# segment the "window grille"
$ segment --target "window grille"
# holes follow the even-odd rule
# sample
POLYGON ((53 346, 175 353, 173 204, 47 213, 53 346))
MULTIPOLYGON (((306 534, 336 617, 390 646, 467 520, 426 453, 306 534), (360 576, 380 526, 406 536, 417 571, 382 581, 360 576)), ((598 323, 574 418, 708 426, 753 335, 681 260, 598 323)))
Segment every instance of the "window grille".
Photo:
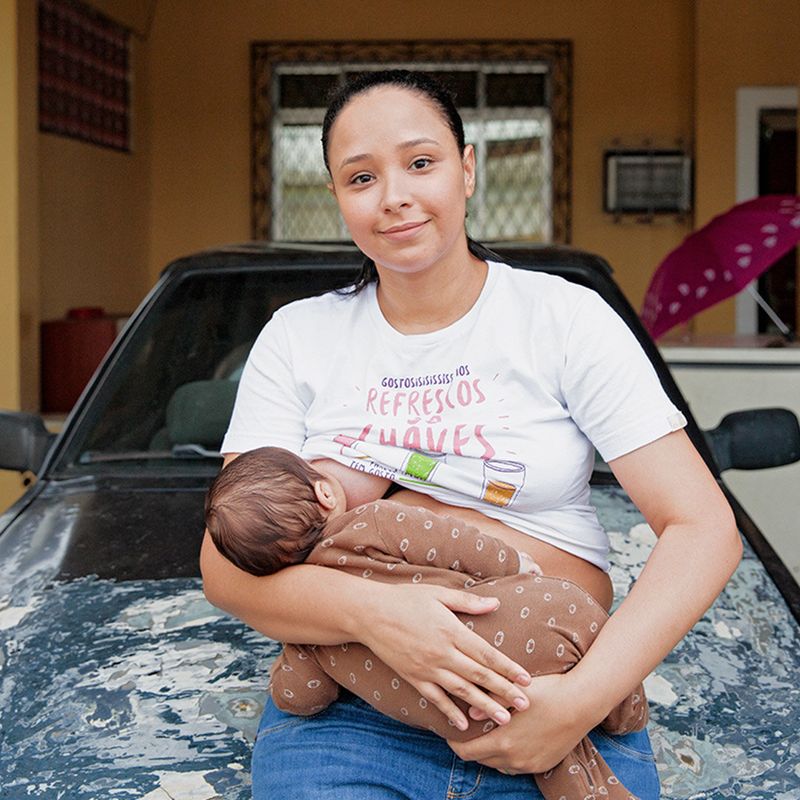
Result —
POLYGON ((468 231, 473 238, 484 241, 522 240, 536 242, 569 241, 569 45, 562 43, 524 43, 506 48, 495 42, 491 58, 474 58, 486 44, 442 45, 439 59, 430 58, 438 50, 435 43, 424 46, 378 43, 352 51, 348 45, 327 44, 327 59, 311 44, 288 45, 256 43, 253 48, 253 237, 277 241, 349 240, 349 236, 326 185, 329 179, 323 163, 320 143, 321 125, 330 92, 353 75, 373 69, 408 68, 430 72, 452 90, 465 124, 466 141, 476 147, 477 191, 469 203, 468 231))

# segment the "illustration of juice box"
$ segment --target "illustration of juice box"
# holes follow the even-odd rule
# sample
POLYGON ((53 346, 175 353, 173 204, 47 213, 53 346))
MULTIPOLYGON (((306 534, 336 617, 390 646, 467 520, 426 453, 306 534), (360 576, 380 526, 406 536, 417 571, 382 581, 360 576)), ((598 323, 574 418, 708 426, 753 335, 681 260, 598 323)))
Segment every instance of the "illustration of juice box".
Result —
POLYGON ((410 478, 433 484, 436 473, 448 473, 448 466, 445 461, 445 455, 414 450, 410 451, 402 448, 365 441, 341 434, 333 440, 349 450, 355 451, 360 458, 369 458, 383 465, 394 469, 410 478))

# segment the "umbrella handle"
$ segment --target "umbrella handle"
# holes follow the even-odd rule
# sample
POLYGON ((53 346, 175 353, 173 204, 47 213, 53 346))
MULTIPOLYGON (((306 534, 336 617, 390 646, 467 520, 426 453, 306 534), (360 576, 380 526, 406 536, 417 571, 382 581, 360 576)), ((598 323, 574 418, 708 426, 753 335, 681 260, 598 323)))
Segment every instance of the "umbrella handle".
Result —
POLYGON ((747 291, 754 299, 759 306, 776 326, 782 335, 789 341, 793 341, 795 337, 793 332, 786 325, 758 291, 755 286, 755 282, 750 282, 746 287, 747 291))

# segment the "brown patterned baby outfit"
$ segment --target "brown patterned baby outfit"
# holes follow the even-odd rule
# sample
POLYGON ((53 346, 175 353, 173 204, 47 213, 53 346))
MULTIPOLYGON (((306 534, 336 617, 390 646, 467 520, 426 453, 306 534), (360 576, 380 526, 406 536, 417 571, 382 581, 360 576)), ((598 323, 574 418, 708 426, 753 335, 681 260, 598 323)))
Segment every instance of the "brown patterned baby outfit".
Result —
MULTIPOLYGON (((456 615, 469 627, 529 671, 532 676, 566 672, 580 660, 609 616, 587 592, 568 580, 521 573, 517 550, 453 517, 437 515, 425 509, 382 500, 356 508, 332 520, 306 562, 340 569, 355 575, 384 582, 432 583, 500 599, 500 608, 484 615, 456 615)), ((273 668, 270 690, 277 707, 292 714, 311 715, 325 708, 338 697, 339 684, 394 719, 432 731, 448 739, 466 741, 495 728, 495 722, 470 720, 467 731, 458 731, 441 712, 360 643, 331 646, 285 645, 273 668)), ((580 800, 596 796, 616 800, 629 800, 632 796, 611 771, 587 736, 555 769, 533 776, 546 800, 580 800)), ((605 731, 616 735, 644 728, 649 714, 641 685, 601 723, 605 731)), ((468 705, 454 697, 465 714, 468 705)))

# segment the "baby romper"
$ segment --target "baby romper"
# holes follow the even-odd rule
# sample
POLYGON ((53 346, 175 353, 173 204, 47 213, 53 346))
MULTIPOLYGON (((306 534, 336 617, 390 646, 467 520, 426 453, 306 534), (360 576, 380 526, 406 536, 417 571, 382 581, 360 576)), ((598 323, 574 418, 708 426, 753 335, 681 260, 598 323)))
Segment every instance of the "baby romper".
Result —
MULTIPOLYGON (((382 500, 355 508, 330 522, 305 562, 336 568, 371 580, 435 584, 499 598, 499 609, 483 615, 456 614, 464 623, 535 676, 567 672, 582 657, 609 616, 602 607, 579 586, 565 579, 521 573, 517 550, 454 517, 435 514, 425 509, 382 500)), ((495 722, 470 720, 467 731, 458 731, 441 712, 360 643, 347 643, 335 646, 285 645, 273 668, 270 689, 275 704, 285 712, 303 715, 318 713, 337 698, 340 684, 385 714, 413 726, 429 729, 443 737, 463 742, 496 728, 495 722)), ((533 776, 546 800, 580 800, 595 793, 613 800, 629 800, 632 796, 611 771, 587 736, 555 769, 533 776)), ((649 717, 643 689, 641 685, 602 721, 603 730, 617 735, 643 729, 649 717)), ((452 698, 466 714, 467 704, 457 698, 452 698)))

